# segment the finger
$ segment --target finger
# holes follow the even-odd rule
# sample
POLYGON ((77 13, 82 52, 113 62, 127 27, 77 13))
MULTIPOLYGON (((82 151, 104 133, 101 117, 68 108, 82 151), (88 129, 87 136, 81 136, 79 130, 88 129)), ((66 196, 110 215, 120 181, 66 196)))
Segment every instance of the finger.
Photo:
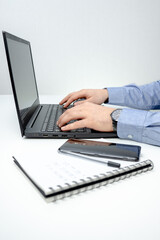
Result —
POLYGON ((86 127, 86 123, 85 119, 81 119, 83 120, 79 120, 73 123, 68 124, 62 127, 61 128, 62 131, 69 131, 75 129, 82 128, 86 127))
POLYGON ((67 108, 70 104, 76 100, 78 100, 76 98, 72 96, 73 97, 71 97, 65 102, 64 107, 65 108, 67 108))
POLYGON ((60 117, 57 122, 57 125, 60 127, 64 126, 64 125, 73 120, 76 120, 84 118, 84 113, 79 109, 81 108, 77 106, 76 108, 76 106, 72 108, 65 111, 60 117))
POLYGON ((81 92, 75 92, 74 94, 70 96, 70 97, 67 101, 64 106, 65 108, 69 106, 69 105, 75 101, 80 99, 85 97, 84 96, 81 92))
POLYGON ((88 100, 80 100, 82 101, 78 101, 74 103, 74 107, 75 106, 82 104, 88 100))
POLYGON ((79 106, 77 105, 83 104, 87 102, 92 102, 88 99, 84 99, 86 100, 81 100, 74 103, 74 106, 79 106))
POLYGON ((76 91, 78 92, 74 92, 65 97, 60 103, 60 104, 64 104, 64 108, 68 107, 70 104, 76 100, 80 99, 81 98, 85 98, 84 93, 81 91, 76 91))
POLYGON ((65 103, 73 93, 71 93, 69 94, 60 101, 59 104, 61 105, 65 103))

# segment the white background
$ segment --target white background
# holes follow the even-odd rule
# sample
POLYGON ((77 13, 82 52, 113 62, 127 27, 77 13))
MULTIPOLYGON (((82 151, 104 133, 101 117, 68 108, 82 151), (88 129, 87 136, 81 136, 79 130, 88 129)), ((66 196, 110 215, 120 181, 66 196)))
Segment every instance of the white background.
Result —
MULTIPOLYGON (((130 83, 143 84, 158 80, 160 79, 160 10, 160 0, 33 0, 0 0, 0 31, 4 30, 30 41, 32 46, 32 50, 39 91, 40 94, 66 94, 71 91, 77 90, 83 88, 101 88, 109 86, 121 86, 130 83)), ((3 40, 1 34, 0 41, 0 94, 11 94, 11 89, 7 64, 4 48, 3 40)))

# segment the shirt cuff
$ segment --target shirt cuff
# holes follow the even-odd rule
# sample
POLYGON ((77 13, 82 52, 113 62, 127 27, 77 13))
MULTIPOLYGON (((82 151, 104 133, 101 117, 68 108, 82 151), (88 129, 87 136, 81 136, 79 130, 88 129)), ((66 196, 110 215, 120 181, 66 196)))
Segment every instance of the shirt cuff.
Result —
POLYGON ((131 109, 125 108, 127 109, 123 109, 118 120, 117 129, 117 134, 119 138, 121 138, 133 140, 140 142, 142 142, 143 131, 144 127, 144 123, 147 115, 147 111, 146 111, 131 109))

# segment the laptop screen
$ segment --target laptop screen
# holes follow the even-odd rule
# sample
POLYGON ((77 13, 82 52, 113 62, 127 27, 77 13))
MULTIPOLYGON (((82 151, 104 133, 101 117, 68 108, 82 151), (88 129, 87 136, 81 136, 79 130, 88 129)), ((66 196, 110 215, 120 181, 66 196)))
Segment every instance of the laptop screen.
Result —
POLYGON ((35 78, 32 60, 30 49, 30 46, 24 42, 16 41, 12 39, 8 38, 7 40, 8 44, 8 49, 10 57, 10 62, 12 70, 12 73, 14 81, 15 89, 21 117, 23 118, 23 115, 27 113, 30 108, 37 98, 37 91, 35 82, 35 78))
POLYGON ((34 69, 32 56, 30 43, 27 41, 6 32, 3 32, 4 41, 5 45, 6 53, 12 86, 16 107, 18 116, 21 129, 22 137, 24 134, 25 128, 27 124, 35 110, 39 105, 39 100, 34 69))

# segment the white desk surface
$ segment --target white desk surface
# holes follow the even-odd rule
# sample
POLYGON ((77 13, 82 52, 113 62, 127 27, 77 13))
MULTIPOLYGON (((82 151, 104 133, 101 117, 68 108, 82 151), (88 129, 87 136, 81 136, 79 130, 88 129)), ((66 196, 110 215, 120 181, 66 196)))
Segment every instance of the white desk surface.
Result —
MULTIPOLYGON (((58 147, 63 144, 66 140, 44 139, 26 139, 21 137, 14 102, 12 96, 0 96, 0 107, 1 111, 0 126, 1 131, 0 146, 0 208, 0 240, 30 240, 34 239, 61 240, 65 239, 88 240, 100 239, 101 240, 129 239, 138 240, 159 240, 160 238, 160 149, 159 147, 142 144, 141 160, 151 159, 154 163, 154 169, 146 173, 93 190, 89 191, 60 200, 56 202, 47 203, 29 181, 18 169, 13 162, 12 157, 19 151, 25 149, 31 150, 33 149, 37 150, 37 156, 39 151, 46 151, 46 155, 52 155, 56 158, 58 147)), ((55 103, 55 98, 50 96, 41 97, 42 103, 55 103)), ((135 144, 135 142, 117 139, 107 139, 105 141, 135 144)))

